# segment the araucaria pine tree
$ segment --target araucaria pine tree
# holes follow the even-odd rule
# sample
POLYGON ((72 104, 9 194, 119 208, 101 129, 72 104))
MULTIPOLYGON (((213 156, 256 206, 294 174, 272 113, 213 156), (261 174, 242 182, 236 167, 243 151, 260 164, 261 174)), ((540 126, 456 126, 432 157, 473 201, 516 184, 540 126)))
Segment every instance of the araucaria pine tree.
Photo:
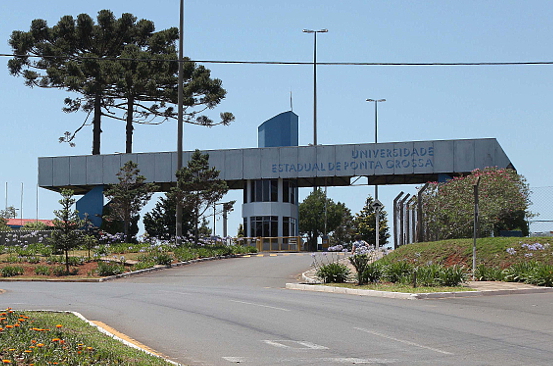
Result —
POLYGON ((132 218, 137 215, 150 199, 157 187, 154 183, 145 183, 146 178, 140 174, 137 164, 131 161, 127 161, 117 174, 119 183, 110 186, 105 192, 105 196, 112 201, 109 203, 110 209, 110 215, 105 219, 122 221, 124 224, 124 234, 127 236, 129 232, 129 228, 132 218))
POLYGON ((79 245, 82 238, 82 231, 79 229, 84 225, 84 221, 79 218, 78 211, 72 209, 72 208, 76 201, 73 197, 73 191, 68 189, 63 189, 61 192, 62 198, 58 201, 62 208, 54 211, 55 218, 53 222, 54 226, 54 230, 49 240, 53 244, 55 251, 63 251, 65 256, 66 273, 69 274, 70 270, 69 255, 69 251, 73 250, 79 245))

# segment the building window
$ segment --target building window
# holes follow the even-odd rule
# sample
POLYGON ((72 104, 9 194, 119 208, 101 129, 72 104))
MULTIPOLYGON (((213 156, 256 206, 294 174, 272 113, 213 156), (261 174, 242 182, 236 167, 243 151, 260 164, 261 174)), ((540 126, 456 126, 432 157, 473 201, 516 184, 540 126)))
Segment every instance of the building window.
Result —
POLYGON ((296 236, 296 219, 291 217, 283 217, 283 236, 296 236))
POLYGON ((278 236, 278 216, 255 216, 250 218, 251 228, 251 233, 250 233, 252 237, 274 237, 278 236))
POLYGON ((289 203, 296 204, 296 185, 294 181, 288 180, 283 180, 283 202, 287 202, 289 203))
POLYGON ((278 202, 278 180, 259 180, 252 182, 251 187, 250 202, 278 202))

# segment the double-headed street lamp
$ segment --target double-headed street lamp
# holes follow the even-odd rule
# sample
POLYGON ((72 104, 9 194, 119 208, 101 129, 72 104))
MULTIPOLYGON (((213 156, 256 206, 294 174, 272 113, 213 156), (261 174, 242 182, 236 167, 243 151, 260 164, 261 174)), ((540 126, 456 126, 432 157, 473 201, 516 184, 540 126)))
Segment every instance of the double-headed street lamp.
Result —
MULTIPOLYGON (((383 208, 378 199, 378 184, 375 184, 375 202, 374 202, 376 222, 375 229, 375 240, 376 238, 375 247, 378 251, 379 248, 379 237, 380 221, 379 223, 380 217, 380 210, 383 208)), ((378 103, 387 101, 385 99, 365 99, 369 102, 374 102, 375 108, 374 128, 375 134, 375 144, 378 143, 378 103)))
POLYGON ((313 118, 314 136, 313 141, 313 145, 316 146, 317 144, 317 79, 316 75, 317 65, 317 33, 327 33, 328 29, 313 30, 309 29, 303 29, 303 33, 312 33, 314 36, 314 55, 313 60, 314 69, 313 67, 314 83, 314 89, 313 118))

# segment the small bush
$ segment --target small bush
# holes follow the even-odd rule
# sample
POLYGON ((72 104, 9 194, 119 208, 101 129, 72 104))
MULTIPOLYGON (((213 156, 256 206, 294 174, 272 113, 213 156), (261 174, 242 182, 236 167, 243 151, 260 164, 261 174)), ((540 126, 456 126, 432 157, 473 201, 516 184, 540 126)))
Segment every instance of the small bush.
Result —
POLYGON ((438 281, 440 285, 454 287, 459 285, 466 281, 466 274, 463 267, 460 267, 455 265, 450 267, 445 267, 439 272, 438 281))
POLYGON ((444 269, 444 267, 440 265, 436 264, 430 264, 432 265, 417 267, 413 272, 413 280, 412 282, 414 286, 427 286, 429 287, 437 285, 439 281, 438 281, 440 274, 444 269))
POLYGON ((38 275, 43 275, 48 276, 52 274, 51 270, 48 266, 38 265, 37 267, 36 265, 34 272, 38 275))
POLYGON ((504 270, 504 277, 505 281, 514 282, 527 282, 532 276, 535 269, 538 265, 538 263, 534 261, 530 261, 524 262, 517 263, 511 266, 504 270))
POLYGON ((350 273, 349 268, 345 265, 340 263, 334 262, 329 263, 321 265, 316 272, 316 276, 321 279, 325 283, 342 283, 346 281, 350 273))
POLYGON ((11 277, 20 275, 24 274, 24 268, 20 266, 5 266, 0 269, 0 274, 4 277, 11 277))
POLYGON ((106 276, 117 275, 125 272, 125 266, 117 263, 105 262, 101 261, 99 262, 98 263, 97 272, 99 276, 106 276))
POLYGON ((59 265, 61 266, 57 266, 52 269, 52 274, 56 276, 62 276, 73 275, 77 275, 79 271, 78 268, 70 268, 68 273, 65 265, 59 265))
POLYGON ((505 277, 504 271, 496 267, 492 267, 481 264, 476 269, 475 274, 475 278, 480 281, 503 281, 505 277))
POLYGON ((410 283, 411 281, 411 274, 413 270, 413 266, 406 262, 402 261, 400 262, 395 262, 390 264, 385 267, 384 276, 387 280, 393 283, 401 282, 405 282, 410 283))
POLYGON ((553 265, 539 264, 534 269, 530 277, 527 281, 528 283, 541 286, 553 287, 553 265))
POLYGON ((362 278, 362 280, 366 282, 363 283, 376 283, 380 281, 383 275, 384 271, 384 270, 383 266, 378 263, 372 263, 366 266, 368 267, 363 271, 362 278))

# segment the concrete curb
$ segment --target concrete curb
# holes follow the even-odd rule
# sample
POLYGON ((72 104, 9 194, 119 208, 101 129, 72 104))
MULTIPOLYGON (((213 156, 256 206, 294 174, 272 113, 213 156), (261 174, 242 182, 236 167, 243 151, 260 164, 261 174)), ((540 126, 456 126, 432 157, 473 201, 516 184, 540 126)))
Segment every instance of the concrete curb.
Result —
POLYGON ((553 287, 542 287, 534 288, 512 289, 483 290, 471 291, 449 292, 421 293, 406 293, 359 289, 355 289, 314 284, 310 283, 287 283, 285 288, 297 290, 321 292, 347 294, 362 296, 366 296, 390 298, 414 300, 422 299, 457 298, 484 296, 520 294, 540 293, 553 292, 553 287))

